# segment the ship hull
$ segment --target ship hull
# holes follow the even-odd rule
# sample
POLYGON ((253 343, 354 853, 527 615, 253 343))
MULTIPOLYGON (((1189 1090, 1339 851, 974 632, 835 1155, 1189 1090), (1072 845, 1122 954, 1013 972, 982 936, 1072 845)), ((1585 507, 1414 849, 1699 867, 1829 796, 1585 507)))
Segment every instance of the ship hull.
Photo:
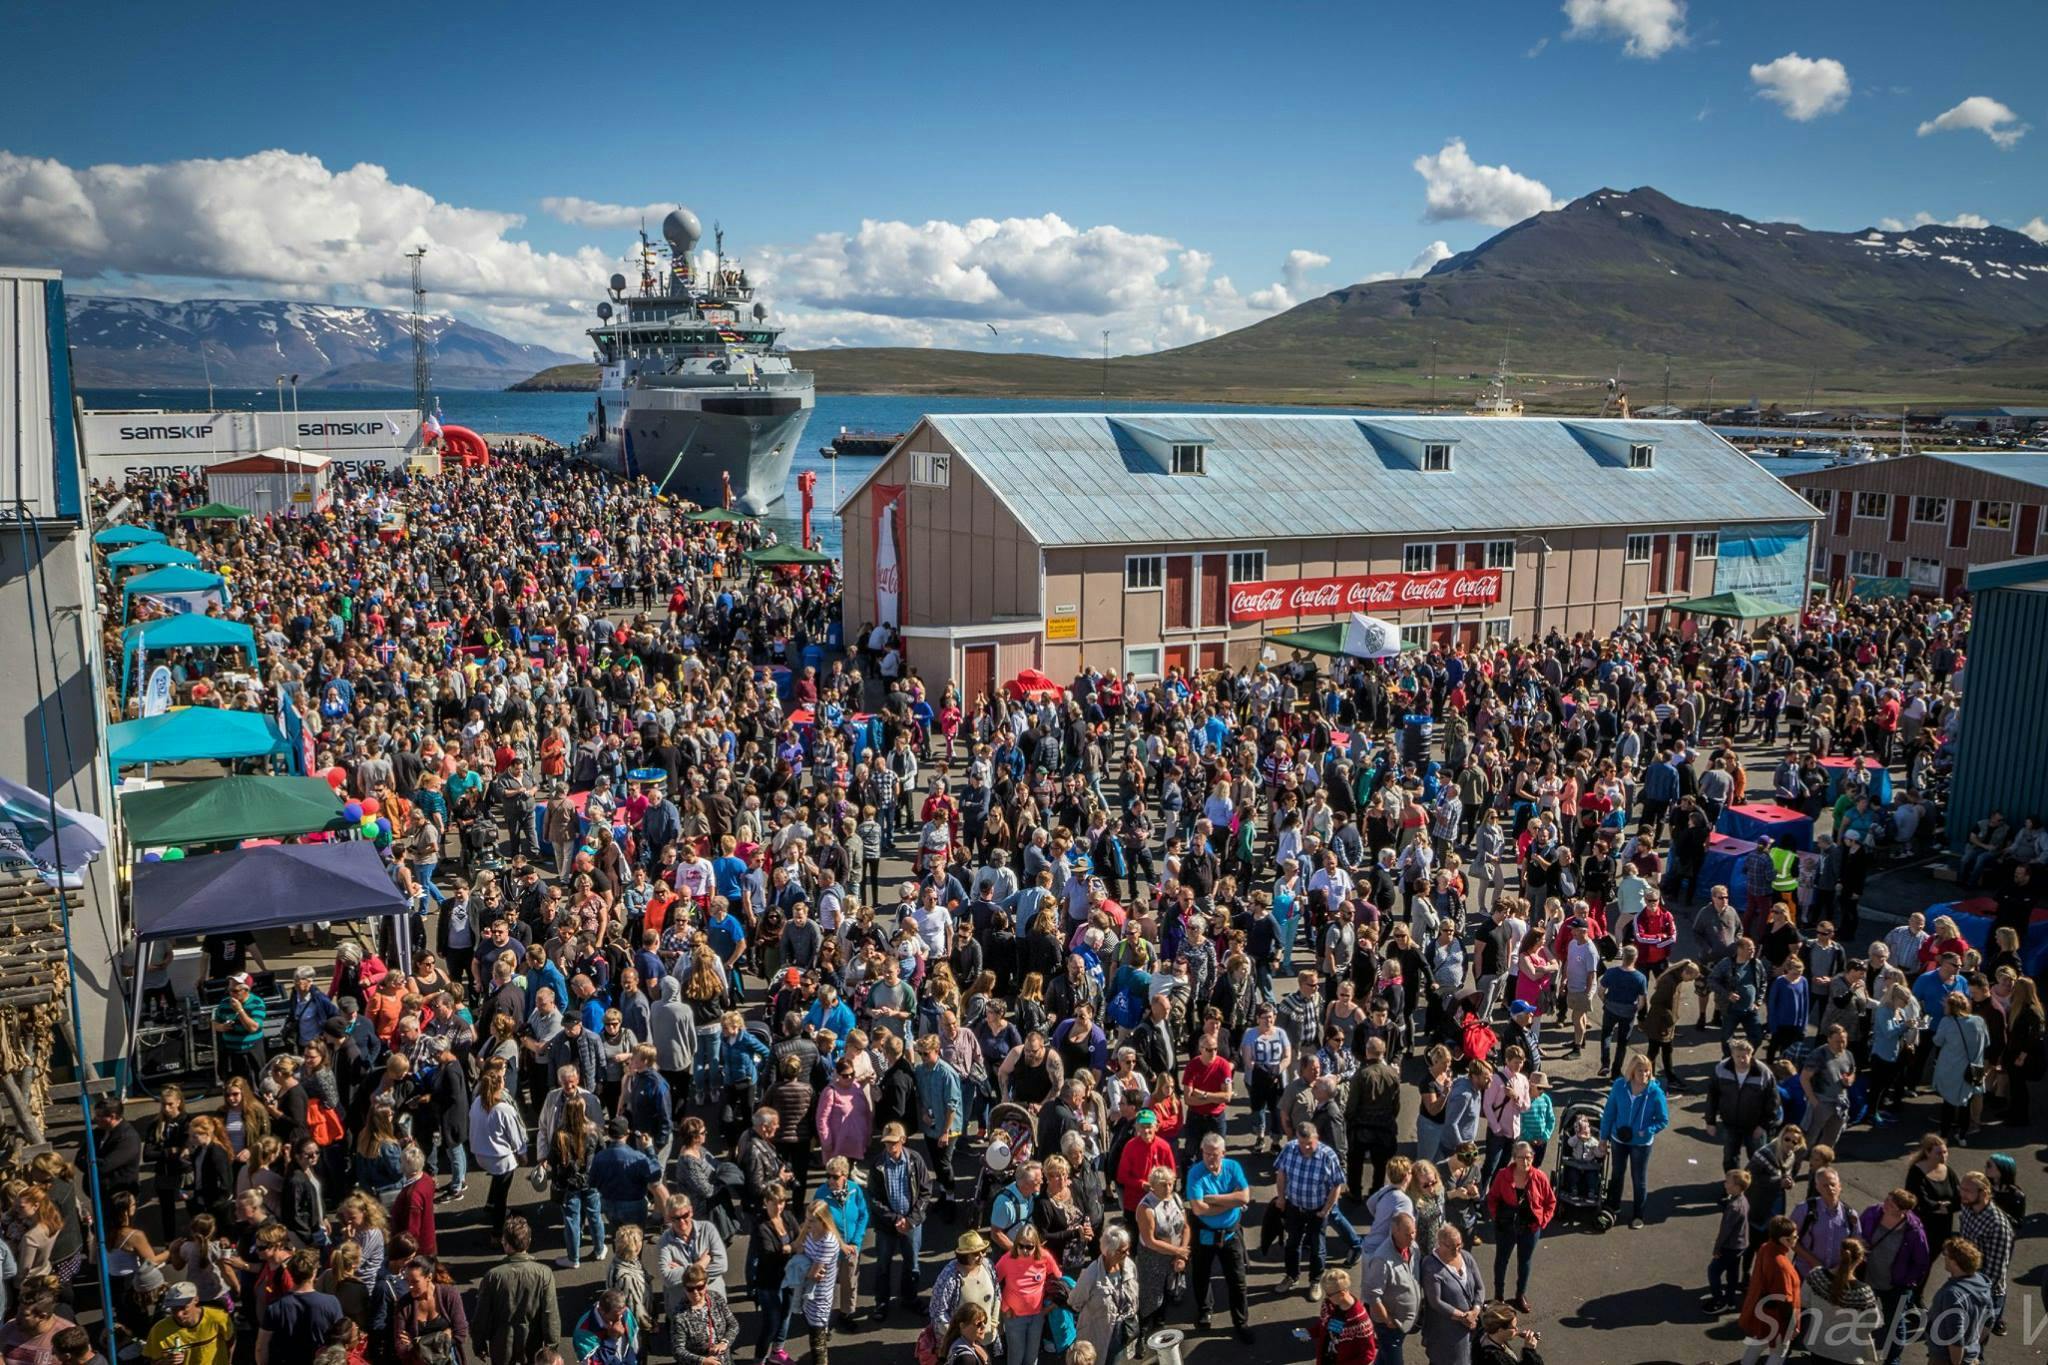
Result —
POLYGON ((586 458, 612 472, 651 479, 662 492, 708 506, 723 505, 728 475, 735 507, 748 513, 763 513, 787 497, 791 465, 812 411, 808 402, 792 412, 772 415, 733 415, 690 409, 630 408, 608 439, 589 449, 586 458))

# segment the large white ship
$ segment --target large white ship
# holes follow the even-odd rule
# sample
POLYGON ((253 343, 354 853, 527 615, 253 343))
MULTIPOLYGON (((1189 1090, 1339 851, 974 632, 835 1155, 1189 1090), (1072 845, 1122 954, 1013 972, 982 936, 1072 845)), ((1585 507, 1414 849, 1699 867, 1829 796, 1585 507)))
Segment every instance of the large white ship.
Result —
POLYGON ((638 282, 612 275, 609 300, 598 305, 599 326, 590 330, 601 375, 589 424, 586 457, 614 471, 650 478, 663 490, 709 506, 727 500, 746 512, 761 513, 785 497, 791 464, 815 402, 812 374, 795 369, 744 269, 724 256, 721 232, 715 235, 715 265, 701 272, 691 258, 703 232, 695 213, 679 207, 662 222, 665 251, 640 234, 638 282))

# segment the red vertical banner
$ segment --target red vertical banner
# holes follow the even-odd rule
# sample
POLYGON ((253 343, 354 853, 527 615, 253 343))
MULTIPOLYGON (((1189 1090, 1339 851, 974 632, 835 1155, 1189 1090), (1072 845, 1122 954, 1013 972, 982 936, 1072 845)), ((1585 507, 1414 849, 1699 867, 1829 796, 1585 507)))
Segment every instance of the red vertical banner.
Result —
POLYGON ((871 489, 872 529, 877 624, 902 625, 902 594, 906 539, 904 531, 905 485, 875 484, 871 489))

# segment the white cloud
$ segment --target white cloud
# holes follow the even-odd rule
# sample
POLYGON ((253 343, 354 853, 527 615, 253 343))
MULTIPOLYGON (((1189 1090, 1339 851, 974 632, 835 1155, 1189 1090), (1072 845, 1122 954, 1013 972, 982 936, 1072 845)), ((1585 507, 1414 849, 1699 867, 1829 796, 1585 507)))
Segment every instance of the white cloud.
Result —
MULTIPOLYGON (((0 260, 62 267, 84 291, 117 289, 159 297, 232 296, 405 307, 410 303, 408 249, 424 243, 430 306, 507 335, 580 353, 604 282, 624 262, 595 245, 551 253, 520 239, 521 215, 443 203, 423 188, 396 183, 375 164, 332 169, 313 156, 273 150, 237 158, 83 167, 0 151, 0 260)), ((878 221, 786 246, 750 247, 745 261, 790 345, 807 348, 834 344, 955 345, 1095 353, 1105 327, 1118 351, 1137 352, 1184 344, 1248 324, 1313 292, 1308 277, 1331 262, 1322 252, 1290 251, 1271 286, 1242 294, 1204 252, 1170 237, 1104 225, 1082 228, 1047 213, 1039 217, 914 224, 878 221)), ((551 197, 542 204, 550 214, 611 233, 666 214, 668 206, 630 207, 551 197)))
POLYGON ((999 323, 1002 348, 1095 353, 1106 328, 1118 353, 1146 352, 1206 339, 1294 305, 1312 291, 1307 277, 1331 262, 1323 253, 1297 248, 1282 262, 1280 281, 1242 295, 1228 276, 1212 275, 1213 257, 1163 235, 1130 232, 1114 226, 1074 227, 1054 213, 1036 217, 923 223, 867 220, 853 233, 819 234, 808 241, 757 253, 755 275, 800 346, 886 344, 987 348, 992 342, 983 323, 999 323))
POLYGON ((1439 221, 1468 219, 1495 226, 1505 226, 1561 205, 1544 183, 1516 172, 1505 165, 1487 166, 1473 162, 1462 139, 1453 137, 1436 154, 1417 157, 1412 166, 1426 181, 1426 220, 1439 221))
POLYGON ((2048 245, 2048 219, 2037 215, 2018 230, 2038 243, 2048 245))
POLYGON ((1923 137, 1937 132, 1956 131, 1981 131, 2002 149, 2011 150, 2030 128, 2010 107, 1989 96, 1975 95, 1964 100, 1935 118, 1920 124, 1916 132, 1923 137))
POLYGON ((1397 279, 1420 278, 1437 264, 1455 254, 1444 240, 1437 239, 1421 249, 1405 269, 1375 272, 1366 276, 1364 282, 1371 283, 1397 279))
POLYGON ((1887 217, 1879 219, 1878 226, 1886 232, 1901 232, 1920 227, 1939 226, 1972 229, 1988 228, 1992 226, 1991 220, 1982 215, 1966 212, 1945 219, 1937 217, 1925 211, 1920 211, 1908 222, 1895 217, 1887 217))
POLYGON ((657 227, 675 205, 664 203, 640 206, 618 205, 587 200, 572 196, 548 196, 539 200, 543 212, 567 224, 593 228, 636 229, 645 223, 657 227))
POLYGON ((1546 36, 1538 39, 1536 43, 1525 51, 1524 58, 1531 59, 1538 57, 1547 47, 1550 39, 1546 36))
POLYGON ((1765 63, 1751 65, 1749 74, 1762 96, 1780 105, 1787 117, 1795 121, 1807 121, 1836 112, 1845 106, 1851 93, 1851 82, 1845 67, 1840 61, 1830 58, 1811 59, 1792 52, 1765 63))
POLYGON ((1571 24, 1566 36, 1572 38, 1623 36, 1625 55, 1652 60, 1687 41, 1685 0, 1565 0, 1562 9, 1571 24))

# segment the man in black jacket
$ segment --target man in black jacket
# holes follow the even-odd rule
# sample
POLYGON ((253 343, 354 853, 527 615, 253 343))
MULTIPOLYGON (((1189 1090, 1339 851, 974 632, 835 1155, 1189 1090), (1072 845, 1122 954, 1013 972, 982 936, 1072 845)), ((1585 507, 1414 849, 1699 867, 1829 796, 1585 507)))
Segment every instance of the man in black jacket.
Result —
MULTIPOLYGON (((94 1103, 94 1122, 101 1186, 107 1197, 124 1191, 139 1199, 143 1146, 139 1132, 134 1125, 125 1121, 121 1101, 109 1097, 103 1097, 94 1103)), ((91 1166, 91 1154, 81 1141, 77 1164, 81 1170, 91 1166)))
POLYGON ((1363 1198, 1378 1190, 1385 1178, 1385 1167, 1396 1151, 1401 1097, 1400 1071, 1386 1061, 1385 1041, 1375 1037, 1367 1039, 1358 1070, 1352 1078, 1345 1109, 1346 1126, 1350 1135, 1345 1156, 1347 1186, 1356 1198, 1363 1198), (1371 1185, 1361 1183, 1363 1164, 1369 1155, 1374 1167, 1371 1185))
POLYGON ((320 1182, 321 1148, 309 1138, 301 1139, 293 1151, 291 1164, 286 1176, 278 1219, 302 1244, 310 1245, 325 1223, 326 1211, 324 1195, 320 1182))
POLYGON ((1746 1165, 1750 1152, 1777 1132, 1782 1114, 1782 1099, 1769 1069, 1755 1059, 1753 1045, 1745 1038, 1731 1038, 1728 1057, 1717 1064, 1707 1090, 1705 1118, 1709 1136, 1721 1139, 1724 1171, 1746 1165))
POLYGON ((876 1240, 877 1278, 874 1293, 873 1319, 879 1323, 886 1319, 891 1301, 892 1267, 900 1258, 902 1265, 901 1304, 908 1311, 917 1312, 922 1228, 933 1197, 933 1174, 924 1157, 907 1145, 904 1125, 892 1122, 881 1128, 880 1151, 869 1165, 865 1188, 876 1240))

